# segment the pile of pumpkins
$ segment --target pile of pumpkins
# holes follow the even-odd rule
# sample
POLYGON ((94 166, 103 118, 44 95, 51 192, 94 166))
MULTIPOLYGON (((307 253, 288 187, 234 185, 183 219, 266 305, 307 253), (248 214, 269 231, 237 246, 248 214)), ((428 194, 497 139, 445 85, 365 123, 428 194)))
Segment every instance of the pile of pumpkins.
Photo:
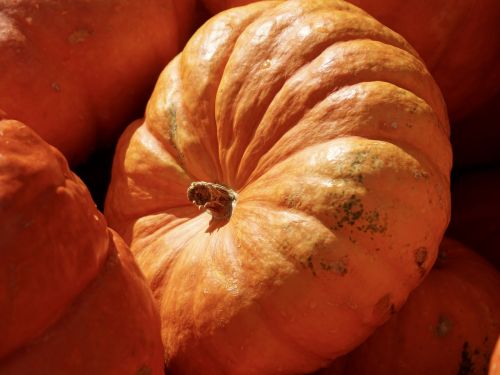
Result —
POLYGON ((495 348, 500 332, 500 90, 500 5, 499 1, 339 0, 108 0, 0 0, 0 375, 41 374, 226 374, 445 375, 500 374, 500 347, 495 348))

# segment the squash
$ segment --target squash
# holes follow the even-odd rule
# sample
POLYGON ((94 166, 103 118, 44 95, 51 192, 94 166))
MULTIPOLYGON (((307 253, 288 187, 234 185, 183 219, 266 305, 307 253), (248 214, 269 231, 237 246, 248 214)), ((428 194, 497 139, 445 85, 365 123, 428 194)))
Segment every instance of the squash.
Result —
POLYGON ((473 251, 455 240, 445 239, 441 246, 440 255, 434 267, 420 286, 412 292, 403 308, 387 324, 380 328, 363 344, 345 357, 341 358, 342 370, 337 369, 318 371, 317 375, 335 374, 340 375, 365 375, 392 374, 405 375, 436 374, 445 375, 468 374, 487 374, 489 362, 492 351, 500 332, 500 273, 473 251))
POLYGON ((284 374, 309 372, 355 347, 399 308, 431 267, 450 214, 449 177, 451 162, 448 121, 441 93, 414 50, 400 37, 357 8, 341 1, 263 1, 219 14, 203 25, 162 73, 146 109, 145 119, 136 120, 123 134, 117 147, 105 209, 110 225, 125 237, 149 282, 160 309, 165 356, 175 374, 284 374))
POLYGON ((490 362, 489 373, 487 374, 492 375, 499 375, 500 373, 500 336, 497 340, 492 356, 490 362))
MULTIPOLYGON (((351 3, 362 8, 381 22, 403 36, 419 53, 442 90, 452 121, 460 120, 476 111, 496 93, 500 84, 500 73, 499 56, 500 34, 498 30, 498 20, 500 16, 500 2, 496 0, 484 0, 480 1, 468 0, 458 2, 447 0, 432 1, 410 0, 350 0, 351 3)), ((228 8, 250 3, 252 0, 204 0, 207 7, 213 14, 228 8)))
POLYGON ((160 320, 152 295, 128 248, 120 237, 108 228, 102 214, 97 211, 84 185, 69 169, 64 157, 26 126, 15 120, 0 120, 0 333, 0 371, 1 375, 18 374, 59 374, 63 375, 112 374, 163 374, 163 351, 160 334, 160 320))
POLYGON ((0 0, 0 105, 6 117, 14 118, 30 126, 49 143, 60 149, 73 165, 85 160, 93 150, 116 140, 127 123, 143 113, 145 103, 162 68, 179 50, 186 40, 191 29, 195 0, 132 0, 128 1, 110 0, 21 0, 17 1, 0 0))

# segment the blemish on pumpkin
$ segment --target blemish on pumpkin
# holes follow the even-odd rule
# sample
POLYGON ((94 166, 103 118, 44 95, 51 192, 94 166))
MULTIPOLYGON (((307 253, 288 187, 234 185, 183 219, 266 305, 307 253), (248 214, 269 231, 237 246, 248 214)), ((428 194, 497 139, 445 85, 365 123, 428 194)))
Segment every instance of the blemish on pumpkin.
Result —
POLYGON ((312 259, 312 255, 309 255, 306 260, 307 267, 310 269, 313 275, 313 276, 317 276, 312 259))
POLYGON ((68 37, 68 42, 73 45, 78 44, 85 42, 86 39, 91 36, 92 32, 88 30, 83 28, 82 29, 78 29, 71 33, 68 37))
POLYGON ((416 169, 412 171, 415 178, 416 179, 425 179, 429 178, 429 174, 422 170, 416 169))
POLYGON ((461 354, 461 361, 459 366, 459 370, 457 374, 458 375, 472 375, 474 372, 474 364, 473 364, 470 352, 469 344, 466 340, 463 345, 462 351, 461 354))
POLYGON ((344 227, 344 223, 353 226, 357 220, 361 217, 364 211, 364 208, 360 198, 356 197, 356 195, 352 195, 344 202, 336 207, 335 211, 337 218, 337 222, 332 229, 339 229, 344 227))
MULTIPOLYGON (((342 228, 346 225, 354 226, 357 223, 356 229, 365 233, 375 234, 377 233, 381 234, 386 232, 388 225, 387 215, 381 216, 379 212, 374 210, 370 211, 366 211, 362 202, 362 200, 355 195, 351 195, 346 201, 340 204, 335 208, 334 213, 336 220, 336 224, 331 227, 334 231, 342 228)), ((352 243, 356 241, 350 238, 352 243)))
POLYGON ((423 277, 424 273, 425 275, 426 269, 424 266, 428 256, 428 252, 426 247, 419 247, 415 252, 415 262, 420 271, 420 272, 423 277))
POLYGON ((262 64, 262 67, 265 69, 269 68, 271 65, 271 61, 270 59, 266 59, 262 64))
POLYGON ((436 261, 434 265, 434 268, 438 268, 437 269, 445 267, 448 261, 448 256, 447 252, 443 247, 439 248, 439 249, 436 261))
POLYGON ((391 311, 394 307, 392 306, 394 306, 391 302, 391 298, 390 294, 385 294, 384 296, 380 298, 373 308, 373 314, 377 317, 382 317, 388 314, 392 314, 391 311))
POLYGON ((453 325, 452 321, 446 316, 441 314, 438 318, 438 322, 435 328, 435 334, 439 337, 443 337, 447 336, 452 329, 453 325))
POLYGON ((60 92, 61 90, 61 86, 57 82, 53 82, 51 85, 52 90, 56 92, 60 92))
POLYGON ((325 271, 332 271, 337 274, 341 276, 344 276, 348 271, 347 265, 346 261, 341 259, 341 260, 336 261, 327 263, 328 262, 320 262, 320 264, 321 268, 325 271))
POLYGON ((138 369, 138 372, 137 370, 136 375, 151 375, 152 373, 152 369, 148 366, 145 365, 138 369))

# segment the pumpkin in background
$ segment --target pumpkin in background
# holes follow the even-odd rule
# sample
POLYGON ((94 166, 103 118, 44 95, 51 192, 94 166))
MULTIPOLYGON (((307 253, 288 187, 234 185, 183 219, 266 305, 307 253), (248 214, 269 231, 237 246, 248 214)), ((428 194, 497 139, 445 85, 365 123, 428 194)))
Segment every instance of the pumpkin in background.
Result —
MULTIPOLYGON (((478 109, 499 91, 500 84, 500 33, 497 26, 500 18, 500 2, 496 0, 467 0, 458 2, 447 0, 432 1, 410 0, 349 0, 353 4, 362 8, 381 22, 403 36, 417 50, 442 91, 452 120, 459 120, 478 109)), ((230 7, 251 3, 251 0, 203 0, 210 11, 214 14, 230 7)))
POLYGON ((450 375, 463 374, 472 375, 487 374, 489 363, 493 348, 500 333, 500 275, 498 271, 477 254, 455 240, 445 239, 441 246, 439 258, 434 267, 420 286, 412 292, 405 305, 387 324, 380 328, 363 344, 345 357, 339 359, 342 365, 335 368, 322 370, 316 375, 373 375, 384 374, 412 375, 431 374, 450 375))
POLYGON ((181 49, 189 34, 194 13, 194 0, 132 0, 128 1, 76 0, 55 1, 51 0, 0 0, 0 105, 5 117, 14 118, 29 125, 48 142, 60 149, 73 164, 83 161, 98 145, 104 145, 115 139, 128 122, 142 114, 144 106, 158 76, 165 64, 181 49))
POLYGON ((208 21, 190 40, 184 50, 163 71, 147 107, 145 119, 136 121, 127 129, 118 144, 105 211, 111 226, 125 237, 148 280, 160 307, 163 339, 170 367, 178 374, 284 374, 309 372, 355 347, 402 305, 410 291, 420 282, 434 262, 440 240, 450 217, 449 178, 451 163, 448 120, 440 91, 417 55, 405 40, 360 10, 342 1, 265 1, 224 12, 208 21))
POLYGON ((497 341, 491 358, 489 371, 488 375, 500 375, 500 336, 497 341))
POLYGON ((160 320, 150 291, 128 248, 117 234, 107 228, 105 219, 96 209, 85 186, 69 169, 63 156, 39 137, 30 129, 17 121, 1 120, 0 125, 0 330, 0 371, 1 375, 18 374, 142 374, 163 374, 163 351, 160 334, 160 320))
POLYGON ((500 167, 471 170, 464 170, 455 174, 452 185, 452 213, 450 225, 447 230, 447 234, 459 240, 482 255, 500 270, 500 218, 498 214, 500 207, 500 200, 498 196, 500 189, 500 167))

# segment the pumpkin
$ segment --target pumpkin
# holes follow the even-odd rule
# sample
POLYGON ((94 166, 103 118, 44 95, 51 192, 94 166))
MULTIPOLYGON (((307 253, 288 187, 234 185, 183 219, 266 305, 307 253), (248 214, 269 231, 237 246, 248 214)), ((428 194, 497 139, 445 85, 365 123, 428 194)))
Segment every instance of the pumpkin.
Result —
POLYGON ((104 217, 96 209, 85 186, 69 169, 64 157, 26 126, 14 120, 1 120, 0 125, 0 330, 0 371, 1 375, 18 374, 156 374, 163 374, 163 351, 160 334, 160 320, 152 295, 129 249, 118 235, 107 227, 104 217))
POLYGON ((490 362, 489 373, 487 374, 492 375, 499 375, 500 373, 500 336, 497 340, 490 362))
POLYGON ((125 124, 141 114, 159 73, 164 66, 181 48, 190 31, 194 7, 194 0, 132 0, 128 1, 110 0, 58 0, 0 0, 0 103, 5 117, 14 118, 30 126, 48 142, 60 149, 73 165, 82 162, 95 148, 108 144, 118 137, 125 124))
MULTIPOLYGON (((428 1, 414 0, 350 0, 354 5, 359 6, 384 24, 402 35, 419 53, 442 90, 452 120, 460 120, 476 111, 496 93, 500 84, 500 52, 497 48, 500 44, 500 35, 497 24, 500 17, 500 2, 496 0, 467 0, 458 2, 451 0, 428 1)), ((252 0, 204 0, 208 9, 215 13, 231 7, 247 4, 252 0)))
POLYGON ((500 270, 500 219, 498 215, 500 208, 500 200, 497 195, 500 190, 500 167, 487 167, 480 169, 457 171, 454 175, 452 186, 452 212, 451 221, 447 231, 448 235, 459 240, 482 255, 500 270))
POLYGON ((412 292, 403 308, 385 325, 377 330, 366 342, 342 359, 343 370, 336 369, 319 371, 316 375, 338 374, 369 375, 386 374, 408 375, 433 374, 451 375, 462 374, 487 374, 490 357, 500 331, 500 273, 472 250, 454 240, 445 239, 441 246, 440 255, 434 267, 420 286, 412 292))
POLYGON ((111 227, 124 236, 150 284, 160 310, 166 358, 174 373, 288 374, 309 372, 356 346, 403 304, 409 292, 417 286, 435 260, 439 243, 450 217, 449 177, 451 162, 447 113, 438 88, 414 50, 399 36, 360 10, 342 1, 264 1, 221 13, 204 24, 190 40, 184 50, 163 70, 146 110, 145 118, 134 121, 122 136, 117 147, 105 209, 111 227))

